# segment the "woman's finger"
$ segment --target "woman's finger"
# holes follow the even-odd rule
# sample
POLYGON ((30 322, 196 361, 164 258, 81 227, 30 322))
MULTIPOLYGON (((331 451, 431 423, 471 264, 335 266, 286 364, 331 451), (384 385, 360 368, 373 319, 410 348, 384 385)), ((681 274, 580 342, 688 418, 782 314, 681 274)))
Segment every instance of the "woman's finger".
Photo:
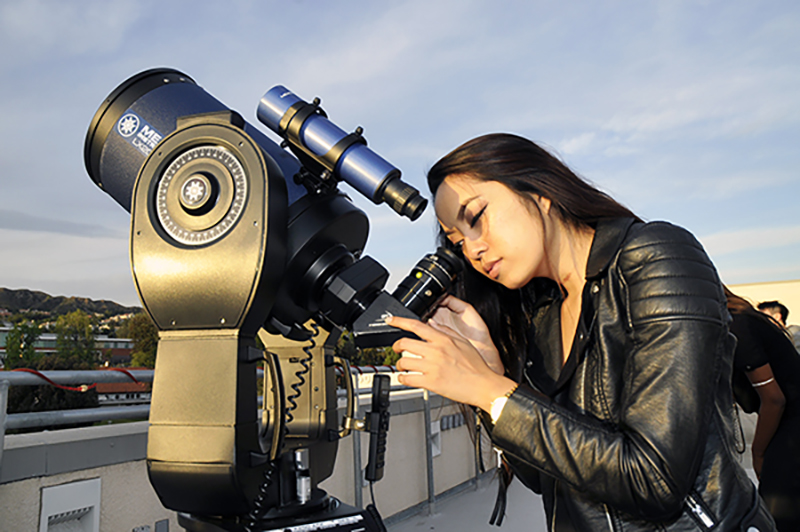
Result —
POLYGON ((401 371, 410 371, 419 372, 424 364, 424 360, 420 356, 404 351, 403 354, 396 364, 397 369, 401 371))
POLYGON ((397 353, 410 353, 422 357, 426 354, 431 344, 423 340, 419 340, 405 337, 398 340, 390 347, 397 353))
POLYGON ((398 375, 398 381, 402 384, 406 386, 417 388, 423 388, 424 380, 424 376, 420 373, 402 373, 398 375))
POLYGON ((462 321, 459 315, 448 308, 444 307, 439 307, 428 320, 427 323, 435 327, 435 325, 448 325, 452 327, 458 321, 462 321))
POLYGON ((470 305, 464 301, 452 295, 447 295, 438 306, 447 308, 452 311, 459 314, 462 313, 470 307, 470 305))
POLYGON ((429 341, 436 338, 438 332, 429 325, 419 320, 394 316, 386 319, 386 323, 391 326, 413 333, 422 340, 429 341))
POLYGON ((437 321, 430 320, 429 325, 436 330, 453 338, 465 339, 463 335, 459 333, 456 329, 447 324, 438 322, 437 321))

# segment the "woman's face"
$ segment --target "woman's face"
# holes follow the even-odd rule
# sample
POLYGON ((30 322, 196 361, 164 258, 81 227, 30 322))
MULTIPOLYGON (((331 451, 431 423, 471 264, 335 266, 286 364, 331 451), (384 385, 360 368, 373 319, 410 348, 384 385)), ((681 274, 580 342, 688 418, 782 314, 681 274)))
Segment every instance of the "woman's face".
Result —
POLYGON ((524 200, 505 185, 495 181, 480 181, 470 176, 447 176, 438 189, 435 198, 436 215, 448 239, 461 247, 464 255, 478 272, 510 289, 516 289, 525 286, 533 277, 549 276, 545 250, 543 220, 549 213, 550 203, 548 199, 539 197, 535 199, 539 209, 524 200))

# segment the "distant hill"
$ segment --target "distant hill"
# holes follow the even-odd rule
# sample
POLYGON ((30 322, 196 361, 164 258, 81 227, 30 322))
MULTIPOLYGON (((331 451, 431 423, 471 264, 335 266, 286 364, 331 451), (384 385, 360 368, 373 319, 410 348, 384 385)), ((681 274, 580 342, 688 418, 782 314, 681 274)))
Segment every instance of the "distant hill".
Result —
POLYGON ((24 289, 14 290, 0 287, 0 308, 15 313, 26 310, 47 312, 55 316, 63 315, 78 310, 91 314, 97 313, 109 316, 141 311, 140 307, 126 307, 112 301, 104 300, 96 301, 91 299, 78 297, 54 296, 41 292, 24 289))

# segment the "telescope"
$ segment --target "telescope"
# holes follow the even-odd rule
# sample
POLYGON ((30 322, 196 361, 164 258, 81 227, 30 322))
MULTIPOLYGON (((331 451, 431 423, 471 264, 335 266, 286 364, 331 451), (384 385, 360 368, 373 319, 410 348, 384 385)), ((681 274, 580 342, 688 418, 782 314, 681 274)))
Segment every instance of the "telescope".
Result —
POLYGON ((354 419, 354 395, 348 361, 335 354, 335 345, 344 330, 350 331, 358 347, 388 346, 406 332, 385 325, 387 315, 427 319, 448 291, 462 266, 459 258, 443 247, 423 257, 391 294, 384 290, 389 274, 381 264, 363 253, 369 231, 368 217, 338 188, 342 181, 377 204, 385 203, 400 215, 416 221, 428 203, 416 189, 403 181, 399 170, 367 146, 361 127, 349 135, 329 120, 318 98, 309 103, 279 84, 266 92, 257 107, 257 118, 282 139, 280 146, 178 70, 157 67, 131 76, 108 95, 93 117, 85 141, 84 157, 88 174, 99 187, 130 213, 130 259, 133 278, 141 303, 159 331, 148 436, 147 463, 149 479, 164 506, 177 511, 180 525, 196 532, 290 530, 386 530, 374 505, 364 510, 346 505, 317 486, 333 472, 339 440, 355 429, 370 431, 371 440, 367 481, 382 478, 389 418, 388 376, 375 375, 372 410, 364 420, 354 419), (348 399, 341 421, 337 409, 336 366, 343 368, 348 399), (263 398, 259 398, 257 368, 264 365, 263 398))

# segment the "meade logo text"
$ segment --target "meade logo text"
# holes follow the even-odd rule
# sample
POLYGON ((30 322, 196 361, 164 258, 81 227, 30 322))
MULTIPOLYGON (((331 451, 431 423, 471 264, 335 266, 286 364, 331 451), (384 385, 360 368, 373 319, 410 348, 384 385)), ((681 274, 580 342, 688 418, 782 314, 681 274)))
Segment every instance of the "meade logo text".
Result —
POLYGON ((140 117, 132 112, 128 112, 119 119, 116 129, 121 136, 144 155, 147 156, 160 141, 164 137, 161 133, 140 117))

